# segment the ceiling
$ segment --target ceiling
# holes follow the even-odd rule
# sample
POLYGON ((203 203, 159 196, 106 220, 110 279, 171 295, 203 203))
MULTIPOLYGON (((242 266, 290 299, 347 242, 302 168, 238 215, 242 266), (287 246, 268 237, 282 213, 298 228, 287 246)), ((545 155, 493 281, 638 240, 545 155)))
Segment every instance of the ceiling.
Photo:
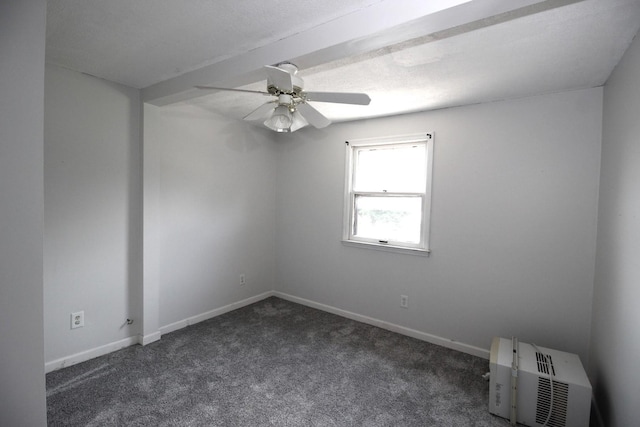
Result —
POLYGON ((203 92, 192 87, 199 84, 265 90, 264 65, 288 60, 297 64, 308 91, 367 92, 373 100, 369 106, 346 106, 318 102, 312 105, 334 121, 359 119, 600 86, 604 84, 640 27, 640 0, 412 0, 299 0, 295 1, 219 0, 48 0, 47 29, 47 62, 143 90, 143 101, 162 106, 181 101, 233 118, 241 118, 269 99, 260 95, 234 92, 203 92))

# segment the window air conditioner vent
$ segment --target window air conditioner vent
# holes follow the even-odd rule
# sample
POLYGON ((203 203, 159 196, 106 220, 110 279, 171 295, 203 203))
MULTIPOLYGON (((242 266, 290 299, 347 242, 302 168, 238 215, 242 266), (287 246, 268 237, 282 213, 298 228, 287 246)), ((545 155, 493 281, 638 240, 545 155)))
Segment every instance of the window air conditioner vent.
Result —
POLYGON ((543 373, 548 375, 550 374, 555 376, 556 375, 552 360, 550 355, 545 355, 539 352, 536 352, 536 357, 538 372, 543 373))
POLYGON ((538 391, 535 422, 541 425, 544 424, 548 416, 552 400, 553 402, 552 411, 547 427, 565 427, 566 425, 569 388, 569 385, 558 381, 553 381, 553 393, 551 393, 550 382, 549 378, 544 378, 538 377, 538 391))

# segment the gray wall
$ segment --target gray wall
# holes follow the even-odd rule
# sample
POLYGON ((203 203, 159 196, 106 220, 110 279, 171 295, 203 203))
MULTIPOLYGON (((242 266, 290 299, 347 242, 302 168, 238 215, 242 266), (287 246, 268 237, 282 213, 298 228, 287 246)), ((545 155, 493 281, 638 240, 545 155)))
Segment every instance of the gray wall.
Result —
POLYGON ((578 353, 586 364, 590 330, 602 113, 602 89, 594 89, 336 125, 328 128, 281 135, 212 114, 194 106, 144 107, 145 190, 141 192, 137 91, 56 67, 47 68, 45 297, 47 360, 68 356, 138 334, 157 335, 160 329, 272 289, 486 350, 493 335, 518 336, 523 340, 578 353), (345 149, 344 139, 427 131, 436 133, 431 257, 376 252, 341 245, 345 149), (145 197, 145 281, 142 289, 139 270, 140 208, 145 197), (83 330, 69 330, 69 312, 85 309, 88 324, 83 330), (126 316, 144 317, 146 326, 121 327, 126 316), (409 295, 409 310, 399 308, 399 294, 409 295), (237 276, 245 273, 248 284, 240 287, 237 276))
POLYGON ((637 366, 640 353, 640 263, 638 259, 640 247, 640 42, 637 37, 606 84, 604 91, 604 110, 597 255, 593 310, 590 371, 594 384, 596 398, 606 426, 617 427, 636 425, 640 419, 640 407, 637 400, 640 395, 640 371, 637 366))
POLYGON ((157 272, 145 270, 145 292, 155 284, 147 282, 147 276, 155 277, 159 302, 159 326, 164 327, 275 288, 275 222, 276 212, 275 191, 276 155, 270 131, 224 118, 193 106, 157 107, 145 106, 145 154, 157 159, 156 171, 145 175, 145 192, 152 191, 157 195, 154 204, 146 205, 157 212, 145 212, 145 217, 156 224, 145 224, 145 233, 156 239, 156 248, 145 245, 145 250, 156 251, 157 272), (239 274, 245 274, 247 285, 239 286, 239 274))
POLYGON ((257 295, 275 288, 275 191, 276 153, 268 131, 223 118, 194 107, 145 107, 144 135, 141 139, 141 104, 137 90, 48 64, 46 69, 44 174, 45 182, 44 296, 45 360, 49 369, 98 355, 135 342, 138 334, 146 336, 148 342, 158 338, 160 328, 257 295), (70 330, 70 312, 85 311, 85 327, 70 330), (239 274, 245 274, 248 283, 241 287, 238 283, 239 274), (145 220, 143 224, 143 200, 155 197, 153 204, 145 203, 145 220), (143 286, 143 226, 146 238, 143 286), (143 178, 142 140, 145 145, 144 193, 143 178), (127 318, 135 319, 132 326, 124 325, 127 318))
POLYGON ((43 111, 46 2, 42 0, 36 1, 9 0, 0 2, 0 313, 0 426, 46 426, 45 382, 43 348, 43 298, 42 294, 43 228, 43 111))
POLYGON ((278 220, 278 252, 277 289, 295 296, 488 350, 492 336, 518 336, 522 340, 579 354, 586 365, 589 337, 595 254, 596 223, 602 111, 602 88, 364 121, 335 124, 325 129, 280 136, 277 180, 278 220), (431 256, 426 257, 380 252, 341 245, 345 154, 345 139, 435 131, 431 256), (400 294, 409 296, 409 309, 400 308, 400 294))
POLYGON ((44 288, 45 358, 47 362, 121 340, 137 333, 140 307, 138 295, 142 286, 140 268, 141 211, 142 207, 141 178, 140 103, 138 90, 47 64, 45 86, 45 137, 44 160, 45 195, 44 288), (85 312, 85 327, 70 330, 70 313, 81 310, 85 312), (135 319, 133 326, 124 326, 128 317, 135 319))

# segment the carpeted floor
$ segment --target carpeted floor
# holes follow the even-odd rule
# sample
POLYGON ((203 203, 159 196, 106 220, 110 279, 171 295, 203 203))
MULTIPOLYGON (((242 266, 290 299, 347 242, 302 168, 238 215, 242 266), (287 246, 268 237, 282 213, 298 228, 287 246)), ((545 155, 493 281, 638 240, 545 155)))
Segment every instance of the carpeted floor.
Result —
POLYGON ((260 302, 163 336, 161 340, 144 347, 136 345, 102 357, 47 374, 48 426, 445 426, 509 426, 508 421, 488 414, 488 383, 480 377, 488 370, 488 361, 273 297, 260 302))

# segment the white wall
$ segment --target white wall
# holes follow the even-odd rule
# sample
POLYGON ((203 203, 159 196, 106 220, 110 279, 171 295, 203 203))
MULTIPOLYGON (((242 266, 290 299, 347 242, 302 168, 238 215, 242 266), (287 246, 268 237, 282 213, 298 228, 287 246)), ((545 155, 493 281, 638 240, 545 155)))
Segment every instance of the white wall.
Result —
POLYGON ((640 408, 637 403, 640 392, 640 371, 637 366, 640 353, 640 264, 637 257, 640 252, 640 100, 640 41, 637 36, 604 88, 604 113, 597 255, 592 325, 590 373, 593 383, 597 402, 606 425, 611 427, 637 425, 640 415, 640 408))
POLYGON ((600 159, 602 88, 357 122, 335 124, 323 130, 309 130, 289 135, 280 135, 277 184, 278 216, 278 252, 277 289, 299 297, 488 350, 492 336, 518 336, 521 340, 580 354, 586 365, 589 338, 594 266, 599 164, 600 159), (340 242, 342 231, 345 143, 347 139, 422 132, 435 131, 431 257, 404 255, 343 246, 340 242), (399 308, 400 294, 409 295, 409 309, 399 308))
POLYGON ((577 353, 586 361, 591 313, 601 126, 602 89, 594 89, 343 124, 284 136, 218 116, 193 106, 145 107, 144 129, 145 159, 145 282, 142 288, 140 247, 142 193, 138 91, 59 68, 48 66, 45 131, 45 309, 47 362, 138 334, 151 334, 183 324, 188 319, 272 289, 487 350, 492 335, 510 336, 577 353), (345 147, 346 139, 427 131, 436 132, 431 257, 383 253, 341 245, 345 147), (85 309, 87 326, 79 330, 69 330, 69 312, 85 309), (409 295, 410 309, 399 308, 399 294, 409 295), (133 327, 123 327, 124 319, 131 316, 138 320, 133 327), (237 276, 245 273, 248 284, 240 287, 237 276))
POLYGON ((0 2, 0 314, 0 426, 46 426, 46 413, 43 345, 42 249, 43 217, 43 112, 46 1, 33 1, 10 0, 0 2))
POLYGON ((51 65, 46 70, 44 175, 45 179, 44 301, 45 339, 45 358, 48 370, 96 356, 136 342, 141 334, 145 343, 158 339, 160 328, 274 289, 275 271, 275 189, 276 155, 269 131, 213 115, 195 107, 144 107, 144 135, 141 139, 139 91, 51 65), (70 330, 70 312, 85 311, 85 328, 70 330), (239 274, 245 274, 247 284, 239 287, 239 274), (143 174, 142 141, 144 142, 144 193, 142 186, 143 174), (127 318, 135 319, 132 326, 124 325, 127 318))
POLYGON ((148 276, 157 281, 159 304, 159 325, 164 327, 259 294, 275 288, 275 220, 276 214, 275 191, 276 155, 270 131, 218 116, 193 106, 154 107, 145 105, 145 155, 157 157, 158 169, 144 177, 158 182, 145 182, 145 191, 157 192, 156 200, 147 206, 157 212, 145 212, 145 220, 154 221, 155 225, 145 225, 145 239, 157 235, 157 248, 148 245, 149 240, 145 240, 145 262, 149 261, 147 250, 156 251, 157 272, 145 270, 145 290, 154 284, 146 282, 148 276), (247 285, 239 286, 239 274, 246 274, 247 285))
POLYGON ((136 334, 139 326, 141 275, 141 163, 139 91, 69 70, 47 65, 45 87, 45 142, 44 157, 45 199, 44 284, 45 356, 47 362, 118 341, 136 334), (70 330, 70 312, 85 310, 85 328, 70 330), (133 326, 124 326, 128 317, 135 319, 133 326))

